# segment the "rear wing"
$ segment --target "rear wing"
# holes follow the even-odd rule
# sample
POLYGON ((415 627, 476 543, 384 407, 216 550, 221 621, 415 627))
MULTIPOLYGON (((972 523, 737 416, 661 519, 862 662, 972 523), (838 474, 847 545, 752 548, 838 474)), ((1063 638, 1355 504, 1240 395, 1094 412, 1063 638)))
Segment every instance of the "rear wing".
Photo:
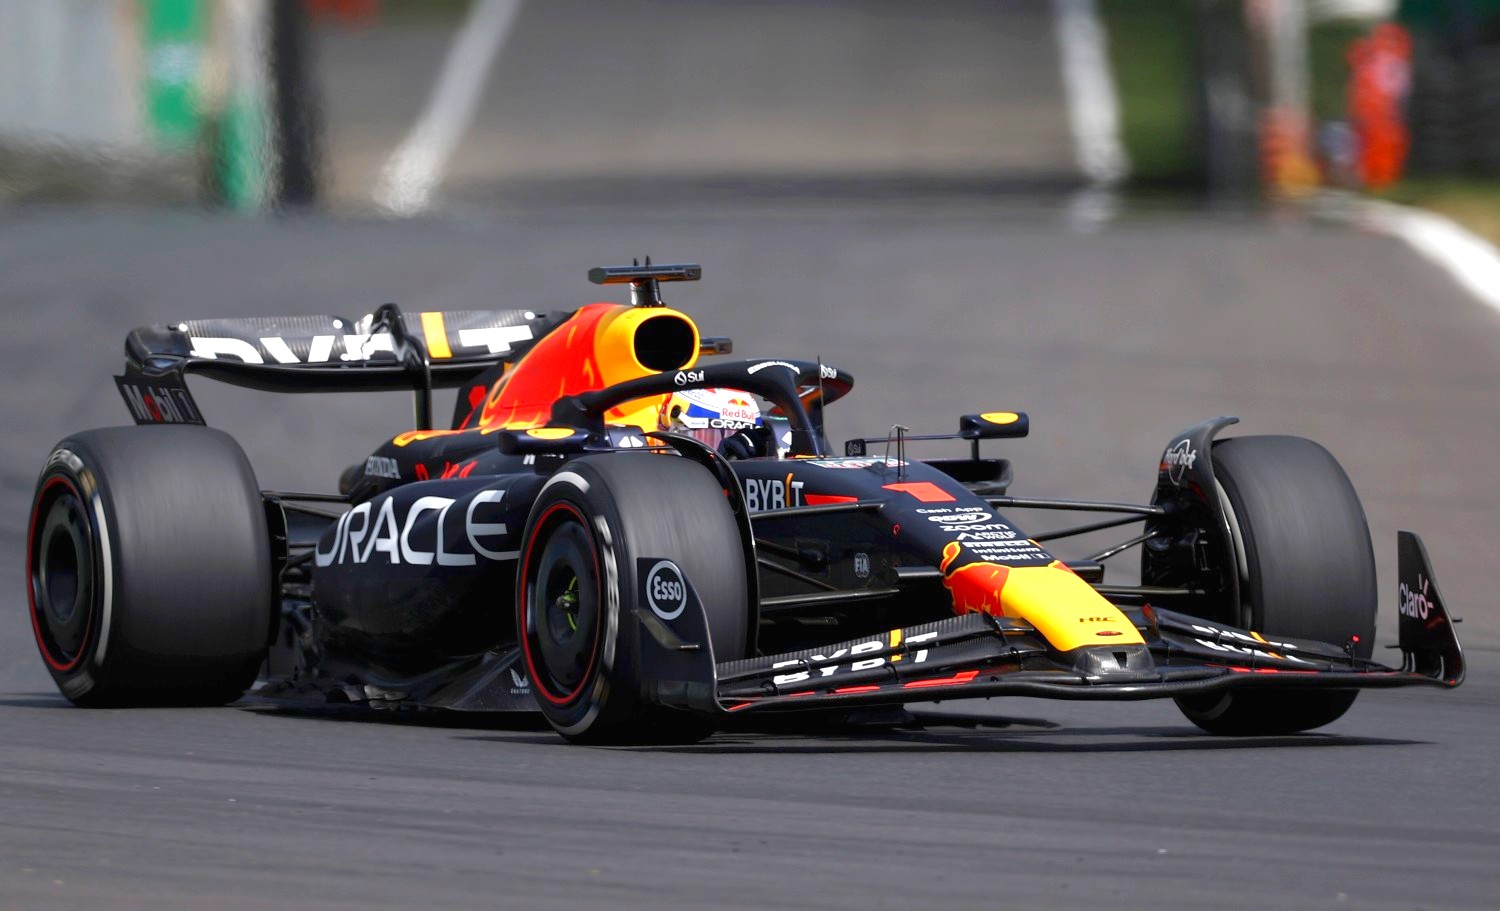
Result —
POLYGON ((417 398, 418 423, 423 429, 431 427, 431 389, 461 387, 504 360, 513 359, 568 318, 569 312, 537 312, 525 310, 429 311, 404 315, 395 304, 386 304, 359 321, 327 316, 262 317, 193 321, 137 328, 126 337, 126 371, 115 380, 136 423, 204 423, 184 381, 189 373, 236 385, 271 392, 335 392, 412 390, 417 398))

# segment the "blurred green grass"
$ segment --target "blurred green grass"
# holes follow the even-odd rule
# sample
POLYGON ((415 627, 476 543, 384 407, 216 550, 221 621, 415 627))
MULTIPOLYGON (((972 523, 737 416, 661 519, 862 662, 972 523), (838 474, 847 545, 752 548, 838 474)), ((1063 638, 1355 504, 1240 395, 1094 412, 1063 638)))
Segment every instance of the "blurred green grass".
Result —
POLYGON ((1308 49, 1310 72, 1310 101, 1314 120, 1318 122, 1347 119, 1347 92, 1350 74, 1348 51, 1353 42, 1369 33, 1370 27, 1367 23, 1344 20, 1334 20, 1314 24, 1308 31, 1308 49))
POLYGON ((1175 187, 1201 183, 1202 168, 1191 142, 1191 111, 1194 73, 1194 23, 1193 0, 1102 0, 1099 9, 1108 33, 1111 61, 1121 108, 1121 140, 1131 160, 1131 181, 1136 185, 1175 187))

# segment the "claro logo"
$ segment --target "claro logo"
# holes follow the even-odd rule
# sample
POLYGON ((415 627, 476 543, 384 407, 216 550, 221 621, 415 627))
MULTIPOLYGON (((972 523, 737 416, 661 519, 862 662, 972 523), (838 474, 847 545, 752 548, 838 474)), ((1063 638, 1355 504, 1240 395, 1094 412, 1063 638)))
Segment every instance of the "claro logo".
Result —
POLYGON ((397 519, 394 500, 388 497, 383 500, 360 503, 338 520, 329 551, 315 550, 315 565, 360 564, 383 559, 392 564, 459 566, 474 566, 479 556, 494 561, 514 559, 519 555, 513 550, 498 550, 486 545, 500 544, 495 539, 508 535, 506 523, 480 521, 475 515, 482 506, 501 503, 505 490, 486 490, 475 494, 465 507, 462 539, 445 540, 448 514, 456 501, 452 498, 427 496, 415 500, 407 510, 403 522, 397 519), (427 513, 435 513, 435 540, 428 550, 413 540, 413 532, 418 526, 418 518, 427 513))
POLYGON ((1425 621, 1430 616, 1434 606, 1429 596, 1429 581, 1424 575, 1418 574, 1419 591, 1410 587, 1404 581, 1399 584, 1399 613, 1403 616, 1425 621))

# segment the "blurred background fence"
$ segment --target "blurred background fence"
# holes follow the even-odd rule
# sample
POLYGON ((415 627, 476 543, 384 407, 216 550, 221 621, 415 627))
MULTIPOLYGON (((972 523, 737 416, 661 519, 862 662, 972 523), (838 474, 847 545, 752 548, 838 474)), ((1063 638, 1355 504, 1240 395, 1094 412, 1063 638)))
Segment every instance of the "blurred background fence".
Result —
POLYGON ((1327 185, 1388 191, 1410 178, 1428 195, 1452 194, 1452 181, 1490 181, 1500 174, 1500 0, 1081 0, 923 3, 849 2, 759 4, 486 0, 0 0, 0 199, 117 198, 218 204, 243 209, 313 204, 370 204, 400 139, 431 113, 444 84, 477 67, 468 101, 480 109, 471 146, 453 153, 452 183, 651 173, 851 176, 956 176, 1049 186, 1087 179, 1069 152, 1061 94, 1037 45, 1052 41, 1050 21, 1080 7, 1097 20, 1117 114, 1112 122, 1135 186, 1225 195, 1302 194, 1327 185), (567 101, 536 90, 554 66, 594 92, 589 119, 569 118, 567 101), (497 25, 507 52, 495 75, 475 19, 497 25), (602 65, 600 48, 633 43, 639 66, 602 65), (945 46, 949 60, 913 62, 902 51, 909 47, 945 46), (713 92, 734 94, 733 118, 716 116, 713 92), (796 64, 808 54, 823 56, 816 80, 796 64))

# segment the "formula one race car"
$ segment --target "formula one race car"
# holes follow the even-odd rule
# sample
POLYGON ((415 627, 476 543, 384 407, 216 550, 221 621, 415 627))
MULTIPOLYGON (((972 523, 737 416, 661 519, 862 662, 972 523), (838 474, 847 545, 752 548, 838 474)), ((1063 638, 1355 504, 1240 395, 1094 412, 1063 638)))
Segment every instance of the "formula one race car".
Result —
POLYGON ((646 266, 592 269, 594 283, 630 283, 633 304, 594 303, 571 312, 483 311, 404 313, 388 304, 356 323, 327 317, 184 322, 132 331, 119 387, 138 426, 84 431, 61 441, 46 459, 27 531, 30 610, 39 650, 62 693, 78 705, 223 704, 252 688, 271 698, 498 712, 539 710, 566 739, 587 742, 691 742, 739 718, 1002 694, 1116 701, 1171 697, 1200 728, 1222 734, 1287 733, 1337 720, 1364 687, 1461 684, 1464 658, 1418 537, 1399 533, 1399 669, 1373 663, 1377 578, 1369 534, 1355 489, 1327 450, 1295 436, 1215 437, 1233 418, 1210 419, 1177 435, 1164 450, 1148 505, 1010 496, 1010 462, 980 455, 981 441, 1025 437, 1029 418, 1016 410, 963 415, 954 435, 915 437, 900 428, 829 451, 822 411, 851 390, 853 378, 828 364, 788 359, 700 361, 732 351, 728 339, 704 338, 688 315, 661 305, 660 282, 698 279, 699 266, 646 266), (263 491, 237 443, 204 423, 183 378, 190 373, 276 393, 414 389, 417 429, 398 435, 343 475, 337 494, 263 491), (1140 533, 1085 560, 1059 560, 1047 542, 1133 522, 1140 533), (1076 510, 1114 516, 1046 534, 1025 534, 998 509, 1076 510), (1142 585, 1107 584, 1103 562, 1138 545, 1142 585), (908 448, 939 438, 968 444, 963 458, 913 458, 908 448), (450 426, 432 428, 433 388, 459 388, 450 426))

